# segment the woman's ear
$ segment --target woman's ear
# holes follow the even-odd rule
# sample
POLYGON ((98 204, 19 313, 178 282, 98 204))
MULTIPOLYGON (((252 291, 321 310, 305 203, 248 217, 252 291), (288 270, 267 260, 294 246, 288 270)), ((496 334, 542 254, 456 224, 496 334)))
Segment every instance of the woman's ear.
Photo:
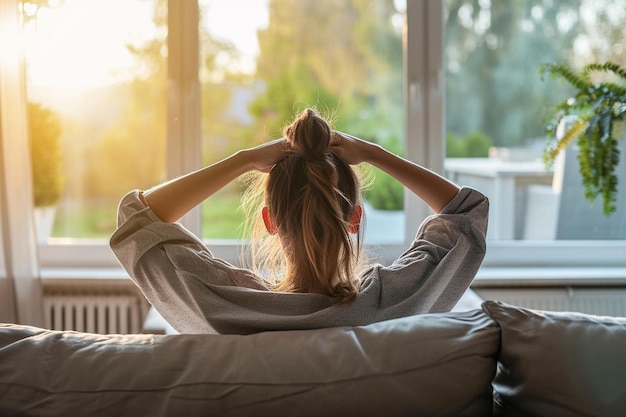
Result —
POLYGON ((358 233, 361 222, 362 216, 362 207, 361 205, 357 205, 354 210, 352 214, 350 219, 350 223, 348 228, 348 232, 354 234, 358 233))
POLYGON ((277 232, 277 227, 271 215, 267 206, 262 207, 262 218, 265 226, 267 230, 270 235, 275 235, 277 232))

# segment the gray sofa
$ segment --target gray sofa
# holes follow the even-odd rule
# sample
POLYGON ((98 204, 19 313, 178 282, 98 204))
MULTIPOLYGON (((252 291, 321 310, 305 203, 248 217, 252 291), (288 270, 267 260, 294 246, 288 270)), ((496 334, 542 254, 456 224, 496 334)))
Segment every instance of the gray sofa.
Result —
POLYGON ((365 326, 284 332, 268 332, 245 336, 205 335, 101 335, 56 331, 10 324, 0 325, 0 415, 5 416, 300 416, 492 416, 626 416, 626 318, 599 317, 580 314, 533 311, 494 301, 484 301, 482 309, 402 318, 365 326))

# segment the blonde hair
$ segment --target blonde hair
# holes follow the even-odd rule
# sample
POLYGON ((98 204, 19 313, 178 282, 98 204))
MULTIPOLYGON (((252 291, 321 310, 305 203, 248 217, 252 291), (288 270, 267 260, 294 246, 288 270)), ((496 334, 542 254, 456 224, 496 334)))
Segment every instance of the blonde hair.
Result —
POLYGON ((275 165, 269 174, 262 175, 261 180, 247 189, 244 201, 249 204, 256 201, 255 208, 248 215, 254 217, 251 246, 253 267, 258 271, 262 271, 271 288, 276 291, 297 292, 320 291, 334 298, 338 302, 348 302, 358 294, 360 282, 356 275, 361 253, 361 227, 354 238, 349 235, 356 206, 361 203, 361 184, 358 174, 329 150, 333 139, 333 132, 328 122, 313 109, 306 109, 289 125, 285 128, 283 134, 291 149, 291 154, 275 165), (259 205, 267 206, 277 231, 276 235, 268 235, 261 219, 259 205))

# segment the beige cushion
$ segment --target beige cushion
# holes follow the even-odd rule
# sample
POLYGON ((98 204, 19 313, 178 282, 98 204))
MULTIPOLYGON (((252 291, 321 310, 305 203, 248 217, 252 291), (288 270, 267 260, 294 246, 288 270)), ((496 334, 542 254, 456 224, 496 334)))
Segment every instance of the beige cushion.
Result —
POLYGON ((485 301, 482 308, 500 325, 502 340, 498 372, 494 381, 494 398, 500 415, 509 417, 536 416, 553 416, 566 417, 570 416, 603 417, 626 415, 626 318, 601 317, 574 313, 561 313, 531 310, 512 306, 501 302, 485 301))
POLYGON ((392 320, 361 327, 284 332, 268 332, 245 336, 209 335, 96 335, 72 332, 50 331, 25 326, 3 325, 0 329, 0 415, 58 416, 62 415, 159 416, 247 416, 251 415, 308 416, 485 416, 490 414, 492 406, 491 381, 495 373, 495 359, 499 338, 496 324, 481 309, 465 312, 424 315, 392 320))

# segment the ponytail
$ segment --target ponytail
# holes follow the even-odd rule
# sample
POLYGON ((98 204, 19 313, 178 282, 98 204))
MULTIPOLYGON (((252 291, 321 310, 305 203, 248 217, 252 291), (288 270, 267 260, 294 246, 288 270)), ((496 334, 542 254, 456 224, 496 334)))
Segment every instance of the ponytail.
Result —
POLYGON ((284 135, 293 150, 292 154, 277 164, 267 177, 265 184, 265 202, 277 228, 277 236, 283 251, 272 250, 266 246, 262 247, 266 254, 252 254, 263 261, 257 267, 268 268, 274 276, 284 271, 284 277, 275 281, 273 287, 278 291, 305 292, 317 291, 330 295, 340 302, 350 301, 358 294, 360 284, 356 278, 355 273, 361 249, 360 235, 353 239, 349 232, 355 209, 360 202, 360 183, 355 171, 331 152, 332 131, 328 123, 314 110, 306 109, 284 130, 284 135))

